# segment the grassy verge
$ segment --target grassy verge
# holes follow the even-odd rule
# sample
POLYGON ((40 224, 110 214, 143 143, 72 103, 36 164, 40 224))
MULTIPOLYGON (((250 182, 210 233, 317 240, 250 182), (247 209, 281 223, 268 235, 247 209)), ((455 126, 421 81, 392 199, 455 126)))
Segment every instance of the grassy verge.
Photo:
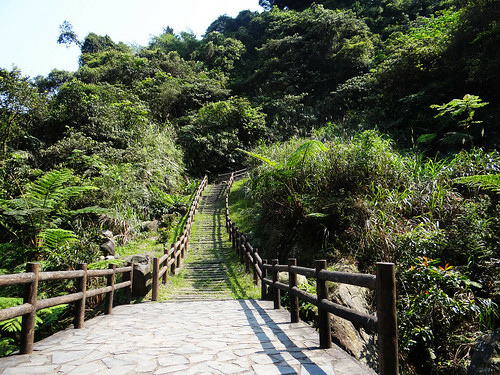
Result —
POLYGON ((242 232, 251 236, 257 224, 259 218, 260 206, 249 197, 247 184, 250 179, 246 178, 235 182, 232 186, 229 196, 229 209, 231 220, 236 223, 239 228, 242 232))

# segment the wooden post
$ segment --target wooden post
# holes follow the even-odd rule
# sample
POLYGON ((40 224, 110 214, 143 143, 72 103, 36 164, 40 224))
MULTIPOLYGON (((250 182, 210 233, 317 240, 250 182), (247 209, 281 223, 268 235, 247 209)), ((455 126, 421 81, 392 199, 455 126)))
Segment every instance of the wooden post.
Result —
POLYGON ((83 298, 79 301, 75 302, 74 327, 75 329, 79 329, 83 328, 84 322, 85 311, 86 299, 87 272, 87 264, 83 263, 84 264, 78 264, 77 267, 78 270, 82 270, 85 272, 83 277, 77 279, 76 285, 77 289, 77 292, 83 292, 83 298))
POLYGON ((35 278, 33 282, 26 285, 25 289, 24 302, 32 305, 33 309, 31 313, 22 316, 22 323, 20 345, 20 354, 28 354, 32 353, 33 349, 35 325, 37 291, 38 287, 39 263, 27 263, 26 268, 26 272, 35 274, 35 278))
POLYGON ((290 291, 289 295, 290 301, 290 307, 291 323, 299 323, 299 310, 298 297, 292 294, 292 289, 297 286, 297 274, 289 269, 292 266, 296 266, 298 261, 294 258, 290 258, 288 261, 289 271, 289 285, 290 291))
POLYGON ((157 301, 158 297, 158 286, 159 282, 158 278, 159 270, 159 259, 156 257, 153 258, 152 281, 152 301, 157 301))
POLYGON ((395 265, 392 263, 386 263, 380 262, 376 264, 376 287, 377 309, 377 322, 379 354, 379 373, 382 375, 396 375, 399 373, 398 366, 398 344, 397 325, 396 302, 396 292, 395 265))
POLYGON ((112 274, 107 276, 107 286, 111 286, 112 288, 110 292, 106 293, 105 306, 105 314, 111 314, 113 306, 114 290, 116 268, 116 265, 114 264, 109 264, 108 268, 113 270, 112 274))
POLYGON ((258 285, 258 278, 257 269, 256 269, 258 264, 257 260, 258 248, 254 248, 253 265, 253 273, 254 285, 258 285))
POLYGON ((129 262, 128 265, 129 267, 130 265, 131 269, 130 273, 125 274, 126 281, 130 281, 130 286, 125 290, 126 302, 128 304, 130 304, 132 299, 133 283, 133 282, 134 262, 129 262))
MULTIPOLYGON (((330 319, 328 311, 318 306, 318 324, 320 339, 320 348, 332 348, 330 319)), ((322 280, 317 276, 316 278, 317 284, 317 293, 318 303, 320 304, 321 300, 328 299, 328 288, 326 280, 322 280)), ((316 260, 316 269, 317 275, 321 270, 326 269, 327 264, 326 260, 316 260)))
POLYGON ((273 289, 272 291, 274 304, 274 309, 280 309, 281 307, 281 302, 280 289, 275 286, 275 283, 279 281, 279 273, 275 268, 274 266, 279 264, 279 260, 277 259, 273 259, 272 262, 273 267, 272 271, 273 289))
POLYGON ((246 266, 246 249, 244 245, 242 244, 239 246, 240 262, 245 265, 245 270, 247 273, 246 266))
POLYGON ((232 248, 236 250, 236 227, 234 223, 233 222, 231 226, 232 238, 232 248))
MULTIPOLYGON (((168 279, 168 269, 163 275, 162 283, 165 284, 167 283, 168 279)), ((164 255, 168 254, 168 249, 164 248, 164 255)), ((167 256, 164 262, 165 262, 166 265, 168 262, 168 258, 167 256)))
POLYGON ((262 273, 261 292, 261 298, 262 300, 266 300, 268 299, 267 286, 264 281, 265 278, 267 278, 267 269, 263 266, 267 264, 267 259, 263 259, 262 261, 263 265, 262 269, 262 273))
MULTIPOLYGON (((242 245, 242 249, 244 254, 245 260, 245 271, 246 273, 250 273, 250 261, 249 256, 250 252, 249 249, 246 248, 245 237, 243 237, 244 241, 242 245)), ((253 261, 253 256, 252 259, 253 261)))
POLYGON ((172 262, 170 267, 170 271, 171 275, 175 275, 176 273, 176 266, 175 253, 176 249, 175 248, 175 244, 172 244, 171 247, 173 250, 171 254, 171 258, 172 262))
MULTIPOLYGON (((177 255, 176 258, 176 268, 180 268, 181 266, 181 256, 182 250, 181 248, 181 252, 178 257, 177 255)), ((176 243, 179 243, 179 247, 180 245, 182 248, 182 244, 181 237, 178 237, 176 243)), ((177 253, 177 249, 176 247, 176 251, 177 253)))
POLYGON ((182 238, 181 245, 181 250, 180 259, 183 260, 185 258, 186 254, 187 238, 189 237, 185 236, 182 238))

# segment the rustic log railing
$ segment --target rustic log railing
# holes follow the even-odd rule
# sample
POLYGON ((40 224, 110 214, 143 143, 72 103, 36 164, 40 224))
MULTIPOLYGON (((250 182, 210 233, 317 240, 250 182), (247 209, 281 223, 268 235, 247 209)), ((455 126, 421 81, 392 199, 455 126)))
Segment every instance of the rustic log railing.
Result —
POLYGON ((67 271, 39 272, 39 263, 27 263, 26 273, 0 275, 0 286, 25 285, 25 293, 22 305, 6 308, 0 310, 0 321, 22 316, 22 325, 20 339, 20 354, 30 354, 33 350, 36 311, 63 304, 75 302, 74 323, 74 329, 82 328, 84 323, 85 306, 87 298, 99 295, 105 294, 105 314, 112 314, 114 291, 125 288, 126 303, 130 303, 132 292, 133 264, 118 268, 114 264, 110 264, 108 269, 100 270, 87 270, 87 264, 80 264, 77 270, 67 271), (38 286, 39 282, 54 280, 65 280, 68 279, 77 279, 77 292, 56 297, 37 300, 38 286), (87 280, 91 277, 103 277, 107 277, 107 286, 102 288, 87 290, 87 280), (123 273, 125 281, 115 284, 116 275, 123 273))
POLYGON ((249 172, 247 168, 246 168, 233 172, 232 172, 221 174, 218 175, 215 180, 217 183, 221 183, 227 181, 231 178, 231 175, 233 177, 233 181, 237 181, 242 178, 248 176, 249 172))
POLYGON ((229 193, 235 179, 233 174, 229 174, 225 199, 225 208, 226 228, 233 248, 238 252, 241 261, 245 263, 247 272, 252 269, 255 284, 260 280, 262 299, 272 298, 275 309, 279 309, 281 305, 280 291, 289 292, 291 323, 299 322, 299 298, 318 307, 318 319, 320 348, 328 348, 332 347, 329 312, 350 321, 356 326, 362 327, 378 334, 379 374, 384 375, 394 375, 399 373, 398 364, 395 264, 391 263, 384 263, 380 262, 376 264, 376 275, 327 271, 326 260, 317 260, 314 268, 298 267, 296 259, 289 259, 287 265, 280 265, 278 259, 273 259, 270 264, 258 254, 258 249, 252 246, 247 236, 242 233, 231 219, 229 215, 229 193), (328 299, 328 281, 349 284, 367 288, 376 292, 376 315, 365 314, 335 303, 328 299), (297 274, 316 279, 316 295, 305 292, 297 287, 297 274), (280 272, 288 272, 288 284, 280 282, 280 272))
POLYGON ((198 207, 202 193, 208 183, 208 178, 206 175, 199 186, 192 202, 184 229, 182 235, 178 237, 176 242, 172 244, 170 248, 164 250, 164 255, 158 258, 156 256, 153 260, 152 271, 152 301, 158 301, 158 291, 160 280, 161 278, 163 284, 166 284, 168 280, 168 273, 170 270, 170 274, 175 275, 177 269, 181 267, 182 261, 185 257, 187 253, 188 245, 195 213, 198 207))

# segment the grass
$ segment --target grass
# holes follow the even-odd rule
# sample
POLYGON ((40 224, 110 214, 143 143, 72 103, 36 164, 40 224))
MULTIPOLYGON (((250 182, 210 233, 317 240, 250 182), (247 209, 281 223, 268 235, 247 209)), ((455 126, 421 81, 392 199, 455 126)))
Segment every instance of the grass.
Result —
POLYGON ((234 182, 231 189, 229 197, 229 209, 231 220, 237 224, 239 228, 243 233, 250 234, 257 225, 259 216, 260 207, 251 200, 247 192, 247 184, 250 179, 246 178, 241 180, 234 182))

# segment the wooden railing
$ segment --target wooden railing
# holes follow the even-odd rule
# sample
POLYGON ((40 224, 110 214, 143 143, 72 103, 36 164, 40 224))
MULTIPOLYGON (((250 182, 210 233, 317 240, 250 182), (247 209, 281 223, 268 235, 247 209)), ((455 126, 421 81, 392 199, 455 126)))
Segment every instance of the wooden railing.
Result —
POLYGON ((7 308, 0 310, 0 321, 22 316, 22 324, 20 340, 20 354, 30 354, 33 350, 36 311, 63 304, 75 302, 74 325, 76 329, 83 328, 86 299, 101 294, 105 294, 105 314, 112 314, 114 290, 125 288, 126 302, 130 304, 132 291, 133 263, 125 267, 118 268, 113 264, 109 264, 109 269, 101 270, 87 270, 87 264, 79 264, 78 270, 66 271, 39 272, 39 263, 28 263, 26 273, 0 275, 0 286, 25 285, 25 295, 22 305, 7 308), (56 297, 38 300, 37 299, 39 281, 66 280, 69 279, 77 279, 77 292, 56 297), (107 286, 97 289, 87 290, 87 280, 91 277, 103 277, 107 277, 107 286), (120 273, 124 274, 125 281, 115 284, 115 276, 120 273))
POLYGON ((175 275, 177 269, 181 267, 182 261, 186 255, 194 217, 200 201, 202 193, 208 183, 208 178, 206 175, 200 184, 192 202, 184 229, 182 234, 170 248, 164 250, 164 255, 159 258, 155 257, 153 260, 152 279, 152 301, 158 301, 158 291, 160 280, 161 278, 163 285, 167 283, 169 270, 172 275, 175 275))
POLYGON ((280 265, 278 259, 273 259, 270 264, 258 254, 258 250, 252 246, 246 235, 241 232, 229 216, 229 193, 234 181, 234 176, 232 173, 228 178, 225 202, 226 229, 233 247, 239 254, 241 261, 245 263, 247 272, 252 270, 255 284, 260 280, 262 291, 262 300, 272 297, 275 309, 279 309, 281 305, 280 291, 288 292, 290 299, 290 314, 292 323, 299 322, 299 298, 318 307, 319 340, 321 349, 332 347, 329 312, 350 321, 356 326, 362 327, 378 334, 378 345, 379 373, 383 375, 391 375, 398 374, 398 358, 395 265, 391 263, 376 263, 376 275, 327 271, 327 260, 317 260, 314 268, 299 267, 295 259, 289 259, 287 265, 280 265), (328 281, 355 285, 367 288, 376 292, 376 315, 365 314, 335 303, 328 299, 328 281), (297 274, 316 279, 316 295, 308 293, 298 288, 297 283, 297 274), (288 284, 280 282, 280 272, 288 273, 288 284))
MULTIPOLYGON (((112 313, 114 291, 125 288, 126 302, 130 303, 132 294, 133 276, 133 262, 125 267, 118 268, 113 264, 109 264, 109 269, 101 270, 87 270, 87 264, 80 264, 77 270, 67 271, 39 272, 39 263, 28 263, 26 273, 0 275, 0 286, 25 285, 25 296, 22 305, 7 308, 0 310, 0 321, 22 316, 22 323, 20 345, 20 354, 30 354, 33 350, 36 311, 59 305, 75 302, 74 328, 83 328, 86 299, 98 295, 105 294, 105 314, 112 313), (53 280, 66 280, 69 279, 77 279, 77 292, 47 299, 37 300, 38 286, 39 282, 53 280), (87 280, 91 277, 103 277, 107 277, 107 286, 97 289, 87 290, 87 280), (115 283, 116 274, 124 273, 125 282, 115 283)), ((180 267, 181 261, 185 256, 187 249, 194 215, 198 206, 202 193, 208 182, 206 175, 194 196, 183 232, 174 245, 169 249, 165 253, 161 258, 154 258, 153 263, 152 300, 157 300, 159 279, 163 277, 163 283, 167 281, 168 268, 171 267, 171 273, 175 273, 176 268, 180 267)))
POLYGON ((243 178, 248 176, 249 172, 247 168, 233 172, 225 173, 224 174, 220 174, 215 178, 215 182, 217 183, 221 183, 227 181, 232 177, 233 181, 237 181, 243 178))

